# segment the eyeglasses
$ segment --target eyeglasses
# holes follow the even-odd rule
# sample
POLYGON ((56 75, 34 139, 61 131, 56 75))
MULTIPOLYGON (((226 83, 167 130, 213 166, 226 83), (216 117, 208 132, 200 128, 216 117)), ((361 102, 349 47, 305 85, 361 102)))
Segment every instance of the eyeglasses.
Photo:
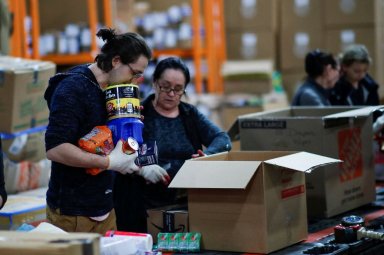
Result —
POLYGON ((161 92, 167 93, 167 94, 171 92, 172 91, 173 91, 175 95, 183 95, 185 92, 184 88, 180 88, 178 87, 174 88, 161 86, 162 85, 158 85, 159 88, 161 92))
POLYGON ((128 64, 127 64, 130 69, 132 73, 132 78, 134 79, 138 79, 142 77, 143 75, 143 73, 136 71, 128 64))

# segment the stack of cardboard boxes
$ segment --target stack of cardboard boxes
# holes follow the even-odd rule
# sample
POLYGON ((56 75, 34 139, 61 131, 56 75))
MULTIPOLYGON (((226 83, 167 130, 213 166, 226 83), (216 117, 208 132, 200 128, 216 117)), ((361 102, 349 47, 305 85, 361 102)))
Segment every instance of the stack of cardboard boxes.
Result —
MULTIPOLYGON (((381 84, 384 82, 383 63, 384 59, 383 46, 383 2, 375 0, 329 0, 325 1, 319 0, 298 1, 292 0, 280 1, 280 10, 281 14, 280 31, 279 50, 281 54, 279 61, 282 73, 284 86, 290 99, 305 76, 304 65, 304 58, 306 53, 317 48, 326 50, 337 56, 344 50, 346 46, 353 44, 364 44, 368 49, 373 60, 373 64, 369 71, 375 80, 381 84)), ((380 88, 380 96, 383 97, 384 88, 380 88)))
MULTIPOLYGON (((0 133, 2 141, 4 157, 4 170, 6 189, 9 194, 15 193, 48 185, 50 169, 50 163, 45 156, 45 148, 44 139, 45 127, 48 122, 48 108, 43 97, 48 84, 48 79, 56 73, 56 65, 50 62, 41 61, 2 56, 0 60, 0 133)), ((42 209, 39 205, 26 203, 24 199, 19 199, 16 197, 11 197, 0 213, 0 229, 6 229, 15 228, 21 224, 35 219, 34 214, 40 214, 42 209), (13 218, 17 216, 19 220, 13 218)), ((45 209, 45 198, 43 203, 45 209)))

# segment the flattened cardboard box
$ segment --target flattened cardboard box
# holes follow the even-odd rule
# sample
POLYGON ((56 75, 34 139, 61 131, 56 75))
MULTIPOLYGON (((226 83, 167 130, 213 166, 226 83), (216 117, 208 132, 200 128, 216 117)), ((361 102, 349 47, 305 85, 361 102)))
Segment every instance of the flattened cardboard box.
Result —
POLYGON ((155 208, 147 210, 148 217, 147 220, 147 225, 148 233, 152 235, 154 243, 157 243, 157 234, 160 232, 166 233, 183 232, 189 232, 188 223, 188 216, 187 205, 175 204, 177 205, 172 205, 164 207, 155 208))
POLYGON ((53 62, 32 60, 9 57, 0 57, 0 132, 9 133, 17 132, 32 127, 46 125, 48 122, 48 108, 46 102, 43 97, 48 84, 48 79, 56 73, 56 66, 53 62))
POLYGON ((373 151, 372 112, 381 107, 326 107, 322 108, 310 107, 292 107, 278 110, 240 116, 229 132, 231 136, 240 135, 240 150, 269 150, 306 151, 343 160, 342 164, 327 166, 324 171, 316 171, 307 175, 308 217, 330 217, 375 201, 375 179, 373 165, 373 151))
POLYGON ((212 250, 259 253, 269 253, 286 247, 307 238, 307 212, 306 205, 305 172, 324 165, 341 161, 305 152, 294 153, 290 152, 278 152, 232 151, 186 161, 171 183, 169 188, 188 188, 188 196, 189 227, 191 232, 201 232, 203 249, 212 250))
POLYGON ((49 233, 27 232, 5 231, 0 231, 0 254, 5 255, 13 255, 17 254, 28 255, 45 255, 49 254, 62 255, 100 255, 100 235, 93 233, 49 233))

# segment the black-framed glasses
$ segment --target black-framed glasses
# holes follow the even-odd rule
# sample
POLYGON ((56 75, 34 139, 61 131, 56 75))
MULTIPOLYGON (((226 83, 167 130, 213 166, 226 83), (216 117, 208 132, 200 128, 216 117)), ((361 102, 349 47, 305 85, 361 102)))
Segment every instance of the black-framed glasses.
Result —
POLYGON ((132 73, 132 78, 134 79, 138 79, 142 77, 143 75, 143 73, 136 71, 129 65, 131 64, 127 64, 130 69, 132 73))
POLYGON ((183 88, 175 87, 177 88, 166 87, 159 85, 158 86, 161 92, 167 93, 167 94, 171 92, 172 91, 173 91, 175 95, 183 95, 185 93, 185 89, 183 88))

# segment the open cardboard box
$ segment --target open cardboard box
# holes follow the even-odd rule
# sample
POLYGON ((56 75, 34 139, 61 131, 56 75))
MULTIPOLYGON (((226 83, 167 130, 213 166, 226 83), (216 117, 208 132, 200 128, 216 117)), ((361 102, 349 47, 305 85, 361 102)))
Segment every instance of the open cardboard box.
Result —
POLYGON ((326 166, 324 171, 315 171, 307 176, 307 205, 309 218, 331 217, 370 203, 375 200, 375 180, 373 156, 373 133, 372 128, 374 112, 384 108, 381 106, 368 107, 290 107, 276 110, 250 114, 239 116, 228 132, 232 138, 239 136, 240 142, 240 149, 246 151, 264 150, 273 151, 305 151, 329 157, 341 159, 344 163, 326 166))
POLYGON ((301 241, 307 237, 307 216, 305 178, 305 173, 309 172, 315 168, 341 161, 335 159, 304 152, 281 152, 231 151, 186 161, 171 183, 169 188, 184 188, 188 189, 189 228, 191 232, 200 232, 202 236, 202 249, 240 252, 263 253, 269 253, 301 241))

